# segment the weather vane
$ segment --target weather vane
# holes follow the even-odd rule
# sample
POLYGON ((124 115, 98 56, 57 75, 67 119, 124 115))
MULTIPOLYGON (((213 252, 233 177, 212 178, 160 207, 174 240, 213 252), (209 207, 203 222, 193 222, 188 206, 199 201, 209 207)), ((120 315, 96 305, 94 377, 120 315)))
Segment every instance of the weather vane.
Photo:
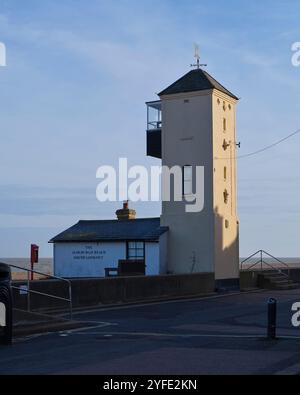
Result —
POLYGON ((197 67, 195 68, 200 69, 200 67, 204 67, 208 65, 206 64, 200 64, 200 59, 199 46, 196 44, 194 44, 195 53, 194 56, 196 59, 196 64, 192 64, 189 66, 193 67, 197 67))

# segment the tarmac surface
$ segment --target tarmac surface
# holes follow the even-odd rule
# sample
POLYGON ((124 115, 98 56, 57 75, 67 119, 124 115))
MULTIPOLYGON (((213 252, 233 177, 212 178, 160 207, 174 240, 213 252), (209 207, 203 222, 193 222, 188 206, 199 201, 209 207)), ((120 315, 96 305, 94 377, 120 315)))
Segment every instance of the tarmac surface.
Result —
POLYGON ((75 313, 75 319, 86 321, 89 325, 93 321, 94 326, 67 331, 31 336, 15 339, 13 346, 0 346, 0 374, 124 374, 250 374, 300 374, 300 327, 293 327, 291 323, 293 302, 300 302, 300 289, 286 291, 263 291, 177 301, 172 301, 85 311, 75 313), (278 300, 277 329, 278 340, 266 340, 267 310, 267 302, 270 297, 274 297, 278 300))

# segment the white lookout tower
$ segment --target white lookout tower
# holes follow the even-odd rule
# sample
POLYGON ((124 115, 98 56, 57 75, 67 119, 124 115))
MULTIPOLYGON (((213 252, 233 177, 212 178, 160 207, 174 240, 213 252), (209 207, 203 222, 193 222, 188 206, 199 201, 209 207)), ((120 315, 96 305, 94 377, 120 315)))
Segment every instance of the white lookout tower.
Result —
POLYGON ((190 193, 194 186, 191 175, 195 166, 203 166, 205 175, 204 208, 201 212, 185 212, 186 201, 172 201, 162 203, 161 226, 169 226, 168 245, 168 272, 173 274, 204 272, 214 273, 217 287, 238 285, 239 277, 239 227, 237 214, 236 169, 236 106, 238 98, 202 69, 198 61, 196 67, 158 94, 160 100, 147 103, 148 114, 147 137, 147 155, 162 159, 162 164, 170 167, 181 166, 183 171, 183 195, 190 193))

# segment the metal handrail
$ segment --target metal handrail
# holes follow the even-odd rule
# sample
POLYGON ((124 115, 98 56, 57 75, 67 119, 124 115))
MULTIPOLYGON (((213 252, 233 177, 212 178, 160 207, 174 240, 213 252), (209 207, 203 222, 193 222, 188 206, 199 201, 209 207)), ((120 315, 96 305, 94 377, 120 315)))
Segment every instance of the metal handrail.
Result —
MULTIPOLYGON (((25 291, 25 289, 23 290, 26 294, 28 292, 41 295, 44 296, 50 297, 55 299, 67 301, 71 301, 70 300, 69 298, 65 298, 57 296, 58 295, 53 295, 37 291, 33 290, 32 289, 28 291, 27 288, 25 291)), ((20 287, 16 286, 11 286, 11 288, 19 290, 22 290, 20 287)))
POLYGON ((260 258, 259 260, 246 269, 247 270, 248 270, 255 266, 259 263, 261 262, 260 258))
POLYGON ((282 264, 288 268, 289 270, 289 265, 286 263, 280 260, 274 256, 267 252, 263 250, 261 251, 266 255, 267 255, 273 259, 274 259, 278 262, 282 264))
POLYGON ((34 273, 42 275, 48 277, 56 279, 70 283, 71 283, 70 280, 63 278, 52 275, 45 273, 41 272, 31 269, 29 269, 21 267, 11 264, 7 264, 8 266, 23 270, 25 271, 34 273))
POLYGON ((155 130, 156 129, 161 129, 162 123, 162 121, 148 121, 148 128, 146 129, 150 130, 152 129, 149 129, 149 125, 153 126, 155 130))
MULTIPOLYGON (((44 273, 38 271, 17 266, 12 264, 8 264, 8 266, 19 269, 19 270, 23 270, 27 272, 27 289, 23 291, 27 293, 27 310, 30 311, 30 293, 37 294, 55 299, 61 300, 68 301, 70 305, 70 318, 72 319, 73 315, 73 311, 72 290, 72 285, 70 280, 56 276, 44 273), (51 279, 55 279, 63 281, 67 283, 68 284, 68 288, 69 298, 65 298, 37 291, 30 289, 30 276, 28 276, 32 273, 33 273, 41 275, 51 279)), ((16 289, 20 290, 20 287, 14 286, 12 286, 13 289, 16 289)))
POLYGON ((261 253, 262 250, 259 250, 257 251, 251 255, 246 258, 242 261, 241 261, 240 265, 241 264, 242 267, 243 263, 247 261, 259 253, 261 253))
POLYGON ((258 254, 260 254, 260 256, 259 260, 244 270, 248 270, 254 267, 258 264, 260 264, 260 268, 261 272, 264 264, 276 271, 280 272, 283 276, 289 277, 290 273, 290 268, 288 264, 284 262, 267 252, 263 250, 258 250, 258 251, 246 258, 242 261, 240 262, 241 268, 242 271, 243 269, 243 264, 258 254), (268 263, 263 260, 263 256, 264 254, 271 258, 275 260, 287 268, 288 272, 288 274, 284 273, 281 269, 275 267, 269 263, 268 263))
POLYGON ((270 267, 274 270, 277 271, 283 275, 289 278, 289 268, 288 270, 288 274, 285 273, 280 270, 281 269, 276 268, 270 264, 264 261, 262 261, 264 264, 270 267))

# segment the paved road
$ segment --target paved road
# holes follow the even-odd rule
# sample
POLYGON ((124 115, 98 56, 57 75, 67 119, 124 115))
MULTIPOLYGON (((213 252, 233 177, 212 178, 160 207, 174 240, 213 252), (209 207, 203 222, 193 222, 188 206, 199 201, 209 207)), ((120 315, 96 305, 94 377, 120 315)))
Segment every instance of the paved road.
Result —
POLYGON ((300 301, 300 289, 289 291, 271 291, 203 299, 168 302, 86 312, 76 314, 77 319, 96 322, 93 327, 65 332, 35 336, 16 340, 13 347, 0 347, 0 374, 255 374, 300 374, 300 329, 291 326, 291 307, 293 302, 300 301), (266 331, 266 302, 270 296, 278 298, 278 335, 283 337, 276 341, 271 341, 264 338, 266 331))

